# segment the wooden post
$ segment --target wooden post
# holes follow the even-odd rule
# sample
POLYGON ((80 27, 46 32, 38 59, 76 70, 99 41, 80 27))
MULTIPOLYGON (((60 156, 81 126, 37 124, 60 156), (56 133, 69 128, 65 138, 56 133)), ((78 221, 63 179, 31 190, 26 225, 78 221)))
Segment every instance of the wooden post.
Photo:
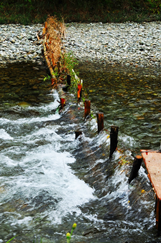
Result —
POLYGON ((109 156, 111 159, 112 155, 116 149, 117 148, 118 138, 118 127, 116 126, 111 126, 110 139, 110 156, 109 156))
POLYGON ((70 86, 71 84, 71 76, 69 75, 67 75, 67 85, 70 86))
POLYGON ((76 140, 78 136, 82 135, 82 132, 80 131, 75 131, 75 138, 76 140))
POLYGON ((102 113, 97 113, 97 117, 98 129, 98 134, 102 129, 103 131, 104 125, 104 114, 102 113))
POLYGON ((156 229, 157 227, 158 231, 161 231, 161 201, 157 196, 156 194, 156 229))
POLYGON ((85 106, 85 115, 84 113, 85 119, 90 113, 90 101, 89 100, 85 100, 84 104, 85 106))
POLYGON ((58 73, 60 73, 60 71, 61 65, 59 60, 57 63, 58 73))
POLYGON ((65 99, 64 98, 60 98, 60 109, 63 109, 65 105, 65 99))
POLYGON ((80 84, 78 84, 78 88, 77 95, 78 101, 80 101, 82 94, 82 85, 80 84))
POLYGON ((71 76, 69 75, 67 75, 67 85, 61 89, 63 89, 63 91, 67 92, 69 87, 71 84, 71 76))
POLYGON ((128 182, 129 183, 135 178, 137 177, 138 173, 139 170, 142 162, 142 158, 143 159, 141 155, 136 155, 134 159, 133 165, 130 175, 128 182))

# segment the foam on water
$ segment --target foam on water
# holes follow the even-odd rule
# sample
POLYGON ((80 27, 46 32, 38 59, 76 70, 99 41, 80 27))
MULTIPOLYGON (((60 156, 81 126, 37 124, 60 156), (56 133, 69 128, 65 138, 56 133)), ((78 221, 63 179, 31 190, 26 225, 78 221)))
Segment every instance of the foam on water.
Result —
MULTIPOLYGON (((41 208, 42 204, 46 204, 46 208, 41 214, 46 216, 55 224, 61 223, 63 217, 68 214, 76 213, 77 215, 81 213, 79 206, 95 198, 93 195, 94 190, 88 186, 85 182, 76 177, 68 164, 75 162, 75 158, 66 150, 66 144, 72 143, 76 143, 74 136, 69 134, 63 137, 56 132, 60 125, 49 125, 42 127, 31 126, 31 130, 22 135, 19 136, 19 130, 21 130, 22 124, 32 124, 35 122, 48 121, 61 118, 59 114, 50 114, 45 116, 30 118, 21 118, 14 121, 12 120, 0 118, 0 124, 11 126, 18 131, 12 138, 5 129, 1 129, 1 138, 6 140, 8 139, 12 141, 8 147, 3 149, 1 154, 3 162, 3 165, 1 165, 2 173, 9 170, 12 175, 4 176, 2 175, 0 180, 5 190, 0 196, 1 204, 16 200, 20 200, 29 206, 31 211, 41 208)), ((26 217, 22 219, 22 216, 17 215, 17 219, 14 218, 13 224, 27 224, 32 221, 32 217, 26 217)), ((49 110, 57 107, 59 103, 55 100, 54 102, 44 107, 39 107, 38 110, 49 110)), ((10 220, 12 221, 12 215, 9 216, 10 220)), ((30 107, 26 109, 31 109, 30 107)))
MULTIPOLYGON (((107 157, 102 157, 102 151, 108 151, 110 142, 109 134, 105 131, 97 134, 97 124, 96 119, 87 120, 79 124, 79 126, 84 132, 81 137, 75 140, 75 128, 79 128, 77 122, 66 121, 63 116, 69 108, 68 104, 61 114, 55 112, 59 104, 57 91, 52 94, 55 100, 49 104, 43 105, 36 107, 30 107, 21 108, 27 111, 35 110, 39 114, 25 118, 21 118, 14 120, 0 117, 0 139, 2 140, 1 153, 0 175, 0 205, 6 209, 0 215, 4 219, 3 223, 12 226, 12 232, 17 229, 21 228, 23 233, 26 231, 34 232, 39 223, 36 219, 42 220, 42 229, 48 226, 51 229, 58 226, 61 230, 61 223, 68 221, 76 220, 90 228, 94 228, 101 232, 103 228, 107 234, 113 234, 113 230, 117 223, 117 229, 124 237, 124 233, 141 233, 144 226, 134 218, 132 223, 128 218, 129 212, 133 210, 129 203, 129 196, 135 187, 129 188, 127 174, 124 170, 124 165, 115 167, 114 173, 109 171, 109 176, 107 177, 108 173, 102 174, 104 170, 107 157), (93 188, 77 177, 71 167, 76 168, 76 174, 80 167, 80 177, 86 179, 90 170, 96 173, 92 173, 89 182, 93 188), (98 191, 93 189, 97 181, 97 171, 102 176, 98 184, 102 186, 102 190, 101 199, 96 197, 98 191), (114 213, 114 219, 111 220, 112 216, 108 210, 113 210, 115 202, 118 207, 114 213), (85 162, 89 163, 89 167, 83 168, 82 164, 78 164, 82 157, 85 162), (89 133, 84 130, 84 126, 88 127, 90 131, 89 133), (119 211, 124 212, 125 216, 120 216, 119 211), (107 204, 110 209, 104 210, 107 204), (98 156, 90 156, 98 152, 98 156)), ((122 154, 118 151, 115 151, 110 162, 109 168, 116 164, 122 154)), ((136 143, 133 138, 122 134, 119 138, 126 144, 132 145, 136 143)), ((151 204, 141 200, 142 207, 149 209, 151 204)), ((142 167, 139 173, 144 180, 146 176, 145 170, 142 167)), ((126 149, 125 156, 131 156, 131 151, 126 149)), ((146 217, 143 223, 150 225, 146 217)), ((151 214, 149 219, 153 221, 154 214, 151 214)))
POLYGON ((7 140, 13 140, 13 139, 4 129, 0 129, 0 139, 7 140))
POLYGON ((124 143, 129 145, 130 147, 134 146, 136 142, 133 137, 129 136, 124 134, 125 135, 122 135, 119 137, 124 143))
MULTIPOLYGON (((58 114, 49 114, 48 116, 44 117, 39 117, 27 118, 29 119, 25 118, 21 118, 16 120, 12 120, 12 124, 16 124, 14 125, 18 124, 22 125, 23 124, 27 124, 37 122, 41 122, 41 121, 43 122, 51 120, 56 120, 60 118, 60 115, 58 114)), ((0 124, 2 125, 6 125, 11 124, 11 121, 8 119, 6 119, 0 118, 0 124)))
POLYGON ((108 194, 104 197, 106 198, 110 201, 117 199, 120 204, 124 207, 127 208, 129 199, 129 190, 128 186, 127 179, 126 175, 123 169, 123 167, 121 172, 119 169, 116 169, 114 174, 109 180, 109 184, 111 184, 113 189, 112 192, 106 193, 108 194))

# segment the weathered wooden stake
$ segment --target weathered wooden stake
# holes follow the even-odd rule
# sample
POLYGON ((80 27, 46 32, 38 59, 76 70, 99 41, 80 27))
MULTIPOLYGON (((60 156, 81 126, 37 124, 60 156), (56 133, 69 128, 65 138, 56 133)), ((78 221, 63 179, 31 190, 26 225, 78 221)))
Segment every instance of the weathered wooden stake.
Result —
POLYGON ((63 91, 67 92, 69 87, 71 84, 71 76, 69 75, 67 75, 67 85, 61 89, 63 89, 63 91))
POLYGON ((112 155, 116 149, 117 148, 118 138, 118 127, 116 126, 111 126, 110 139, 110 154, 109 158, 113 157, 112 156, 112 155))
POLYGON ((141 155, 136 155, 134 159, 133 165, 130 175, 128 182, 129 183, 135 178, 137 177, 138 173, 139 170, 142 162, 142 158, 143 159, 141 155))
POLYGON ((67 75, 67 85, 70 86, 71 84, 71 76, 69 75, 67 75))
POLYGON ((82 131, 75 131, 75 138, 76 140, 78 136, 82 135, 82 131))
POLYGON ((161 231, 161 201, 156 195, 156 228, 159 230, 157 231, 161 231))
POLYGON ((65 105, 65 99, 64 98, 60 98, 60 109, 63 109, 65 105))
POLYGON ((82 85, 80 84, 78 84, 78 88, 77 95, 78 101, 80 101, 82 94, 82 85))
POLYGON ((104 125, 104 114, 102 113, 97 113, 97 118, 98 130, 98 134, 102 129, 103 131, 104 125))
POLYGON ((59 60, 57 63, 58 73, 60 73, 60 71, 61 65, 59 60))
POLYGON ((85 115, 84 113, 85 119, 90 113, 90 101, 89 100, 85 100, 84 104, 85 106, 85 115))

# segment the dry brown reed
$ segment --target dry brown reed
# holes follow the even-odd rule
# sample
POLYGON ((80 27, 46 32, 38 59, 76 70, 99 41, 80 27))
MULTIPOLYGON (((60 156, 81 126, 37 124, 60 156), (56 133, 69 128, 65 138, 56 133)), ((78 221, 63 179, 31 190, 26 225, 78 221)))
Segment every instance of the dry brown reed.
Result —
POLYGON ((44 45, 44 53, 48 67, 50 71, 52 78, 52 85, 57 84, 57 82, 61 82, 61 81, 63 78, 62 77, 67 70, 64 65, 65 65, 64 60, 64 53, 65 51, 62 44, 62 39, 64 38, 65 34, 65 28, 64 23, 57 20, 56 17, 50 17, 52 16, 48 17, 44 25, 43 31, 44 45), (53 82, 53 79, 55 79, 55 82, 53 82))

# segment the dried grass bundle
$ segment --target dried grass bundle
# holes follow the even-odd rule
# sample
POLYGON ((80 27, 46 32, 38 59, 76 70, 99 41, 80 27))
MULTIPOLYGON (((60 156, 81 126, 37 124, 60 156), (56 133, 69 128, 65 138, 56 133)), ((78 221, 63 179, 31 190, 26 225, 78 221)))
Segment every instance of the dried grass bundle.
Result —
MULTIPOLYGON (((63 59, 63 54, 62 39, 65 35, 65 27, 63 22, 59 22, 56 18, 57 17, 48 17, 48 18, 43 29, 44 45, 44 54, 53 79, 56 79, 55 73, 60 72, 65 70, 65 67, 63 67, 64 62, 63 59)), ((59 78, 59 82, 61 79, 62 78, 59 78)))

